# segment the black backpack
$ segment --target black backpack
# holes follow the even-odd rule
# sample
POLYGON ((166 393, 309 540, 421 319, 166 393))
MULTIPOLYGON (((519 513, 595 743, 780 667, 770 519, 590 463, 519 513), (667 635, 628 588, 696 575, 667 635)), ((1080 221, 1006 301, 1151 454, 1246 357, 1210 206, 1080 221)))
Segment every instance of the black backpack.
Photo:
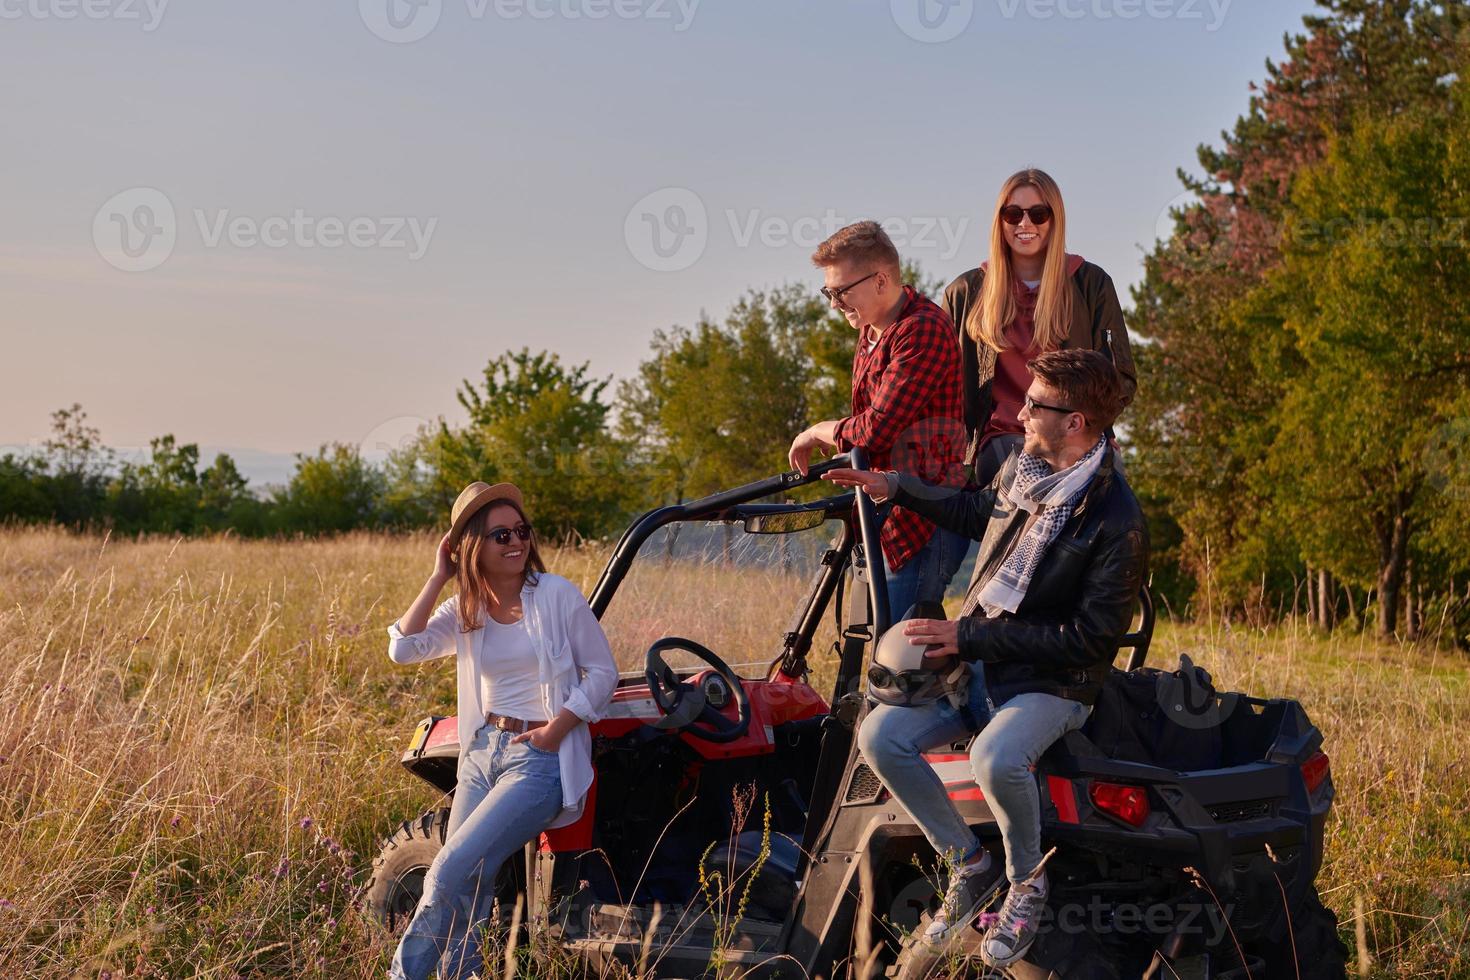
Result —
POLYGON ((1208 672, 1193 664, 1187 654, 1181 655, 1179 667, 1173 671, 1145 668, 1129 672, 1112 668, 1104 681, 1097 702, 1084 732, 1105 755, 1118 760, 1156 765, 1180 771, 1206 770, 1221 766, 1223 750, 1222 726, 1237 706, 1239 694, 1217 695, 1208 672))

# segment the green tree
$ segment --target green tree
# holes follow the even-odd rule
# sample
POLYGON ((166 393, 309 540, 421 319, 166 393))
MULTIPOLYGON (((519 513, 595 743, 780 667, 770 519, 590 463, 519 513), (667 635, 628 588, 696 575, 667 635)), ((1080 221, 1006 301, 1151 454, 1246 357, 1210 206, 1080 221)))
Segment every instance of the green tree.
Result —
MULTIPOLYGON (((1458 83, 1455 109, 1419 108, 1385 119, 1365 117, 1346 135, 1333 139, 1325 159, 1298 176, 1284 238, 1284 264, 1267 288, 1280 301, 1299 358, 1286 359, 1275 437, 1262 470, 1261 491, 1274 499, 1310 562, 1374 590, 1380 635, 1396 632, 1407 568, 1433 511, 1444 505, 1433 491, 1433 443, 1461 410, 1470 371, 1470 231, 1463 216, 1470 215, 1470 111, 1465 108, 1466 83, 1458 83)), ((1470 546, 1470 535, 1461 524, 1458 543, 1470 546)))
POLYGON ((470 417, 467 425, 456 429, 443 420, 409 449, 390 456, 390 498, 393 508, 409 521, 446 520, 453 501, 463 486, 474 481, 515 483, 524 492, 533 522, 549 537, 574 533, 593 538, 614 532, 626 513, 634 482, 625 450, 608 430, 609 407, 602 397, 611 380, 590 378, 589 365, 567 366, 554 354, 522 350, 490 360, 478 384, 465 380, 457 397, 470 417))
POLYGON ((70 407, 52 413, 52 435, 43 445, 43 458, 38 469, 43 493, 48 500, 51 517, 62 523, 78 526, 102 518, 109 473, 115 462, 115 456, 101 441, 99 430, 87 423, 87 416, 81 405, 75 403, 70 407))
POLYGON ((0 522, 12 520, 28 523, 50 520, 52 516, 51 502, 44 491, 45 460, 7 452, 0 460, 0 522))
POLYGON ((751 291, 739 300, 722 325, 703 318, 691 329, 680 327, 654 333, 652 357, 641 365, 637 377, 619 386, 620 426, 623 436, 637 444, 653 502, 694 498, 785 470, 786 449, 808 419, 808 391, 814 375, 811 356, 812 338, 826 316, 823 305, 806 287, 788 286, 768 292, 751 291))
POLYGON ((381 516, 378 505, 385 488, 383 475, 380 469, 363 460, 356 447, 344 444, 323 445, 315 455, 297 454, 297 465, 286 487, 274 492, 270 523, 273 530, 286 533, 318 534, 340 532, 381 525, 381 516))
POLYGON ((1281 234, 1297 174, 1326 157, 1332 140, 1361 116, 1382 119, 1415 106, 1445 106, 1470 11, 1462 4, 1440 4, 1419 0, 1322 0, 1322 14, 1304 19, 1305 33, 1286 38, 1286 60, 1267 64, 1267 78, 1220 147, 1200 147, 1199 160, 1205 178, 1179 177, 1199 201, 1176 211, 1173 234, 1145 258, 1145 279, 1134 291, 1130 327, 1151 342, 1138 347, 1140 389, 1126 419, 1133 456, 1132 476, 1142 495, 1162 504, 1181 535, 1178 556, 1184 571, 1198 580, 1213 572, 1220 596, 1237 608, 1266 599, 1258 586, 1264 573, 1270 591, 1301 566, 1289 536, 1282 538, 1283 516, 1253 475, 1276 440, 1280 404, 1299 353, 1278 309, 1259 293, 1282 260, 1281 234))
POLYGON ((265 526, 265 506, 250 490, 247 479, 240 473, 232 457, 220 452, 208 468, 199 474, 197 482, 199 514, 197 524, 201 529, 216 530, 233 529, 241 534, 254 535, 261 533, 265 526))

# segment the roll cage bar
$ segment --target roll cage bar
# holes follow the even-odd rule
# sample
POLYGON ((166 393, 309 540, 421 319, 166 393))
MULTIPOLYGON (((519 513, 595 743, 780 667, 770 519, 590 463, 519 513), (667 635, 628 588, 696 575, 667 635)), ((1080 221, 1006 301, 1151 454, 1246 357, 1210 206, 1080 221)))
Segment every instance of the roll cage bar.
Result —
MULTIPOLYGON (((861 543, 863 556, 881 556, 878 535, 879 524, 875 505, 864 493, 848 492, 805 503, 757 503, 760 499, 816 483, 824 473, 837 468, 868 469, 867 454, 860 446, 851 451, 810 467, 806 476, 790 471, 691 501, 659 507, 645 513, 625 531, 592 591, 589 605, 600 620, 635 560, 640 548, 657 530, 672 523, 701 520, 735 522, 758 516, 820 513, 843 522, 844 529, 834 553, 824 560, 825 570, 799 614, 800 619, 787 634, 788 656, 794 643, 802 647, 797 654, 803 656, 818 619, 836 588, 855 544, 861 543)), ((880 636, 891 622, 883 562, 865 560, 868 607, 872 616, 873 636, 880 636)))
MULTIPOLYGON (((881 556, 876 507, 864 493, 849 492, 806 503, 756 503, 762 498, 817 483, 823 474, 837 468, 869 469, 866 449, 854 447, 851 451, 810 467, 806 476, 790 471, 687 502, 663 506, 646 512, 623 533, 591 594, 590 606, 600 620, 631 567, 642 545, 659 529, 671 523, 699 520, 732 522, 762 515, 820 513, 843 522, 845 528, 837 547, 823 563, 827 566, 786 637, 786 651, 780 659, 804 658, 818 619, 836 590, 855 543, 862 543, 862 556, 881 556), (852 526, 854 510, 858 527, 852 526)), ((873 639, 879 638, 892 622, 888 604, 884 562, 867 562, 865 558, 859 564, 867 565, 865 579, 873 639)), ((1126 668, 1134 671, 1145 663, 1155 623, 1154 605, 1146 586, 1140 590, 1140 627, 1121 638, 1118 649, 1132 649, 1126 668)))

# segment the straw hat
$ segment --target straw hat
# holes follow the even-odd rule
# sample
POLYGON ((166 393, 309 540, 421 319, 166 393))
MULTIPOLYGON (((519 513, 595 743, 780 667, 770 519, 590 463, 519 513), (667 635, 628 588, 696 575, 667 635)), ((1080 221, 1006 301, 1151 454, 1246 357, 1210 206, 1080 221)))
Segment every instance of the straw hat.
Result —
POLYGON ((479 480, 468 485, 458 496, 451 510, 452 521, 450 531, 451 544, 457 543, 469 519, 483 507, 496 500, 509 500, 525 513, 522 492, 511 483, 499 483, 491 486, 479 480))

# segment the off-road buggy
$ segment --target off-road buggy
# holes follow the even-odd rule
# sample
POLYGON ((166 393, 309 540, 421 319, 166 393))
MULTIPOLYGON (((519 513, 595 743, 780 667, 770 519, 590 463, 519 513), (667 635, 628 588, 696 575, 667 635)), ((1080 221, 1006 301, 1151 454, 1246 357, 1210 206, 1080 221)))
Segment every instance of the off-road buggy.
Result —
MULTIPOLYGON (((592 726, 595 782, 580 821, 545 834, 493 884, 506 908, 522 893, 536 928, 596 974, 617 961, 658 976, 696 977, 709 971, 797 977, 989 975, 976 955, 981 933, 970 927, 947 951, 930 951, 916 937, 946 873, 918 828, 860 757, 854 734, 866 711, 864 662, 890 621, 877 538, 879 518, 868 498, 848 493, 800 503, 780 502, 833 466, 863 464, 860 450, 798 474, 792 472, 643 515, 623 535, 589 598, 622 664, 641 668, 622 678, 604 718, 592 726), (763 650, 770 656, 751 666, 725 663, 763 650)), ((1038 939, 1009 977, 1341 977, 1344 958, 1334 919, 1314 888, 1333 787, 1321 736, 1297 702, 1218 693, 1180 673, 1143 669, 1154 623, 1146 592, 1136 630, 1123 639, 1127 670, 1116 670, 1089 723, 1048 750, 1036 769, 1052 897, 1038 939)), ((375 861, 366 899, 390 926, 407 921, 419 899, 424 872, 443 841, 448 797, 392 833, 375 861)), ((454 791, 458 750, 455 718, 432 716, 420 722, 401 759, 404 767, 446 795, 454 791)), ((996 824, 959 744, 926 755, 963 815, 1001 859, 996 824)))

